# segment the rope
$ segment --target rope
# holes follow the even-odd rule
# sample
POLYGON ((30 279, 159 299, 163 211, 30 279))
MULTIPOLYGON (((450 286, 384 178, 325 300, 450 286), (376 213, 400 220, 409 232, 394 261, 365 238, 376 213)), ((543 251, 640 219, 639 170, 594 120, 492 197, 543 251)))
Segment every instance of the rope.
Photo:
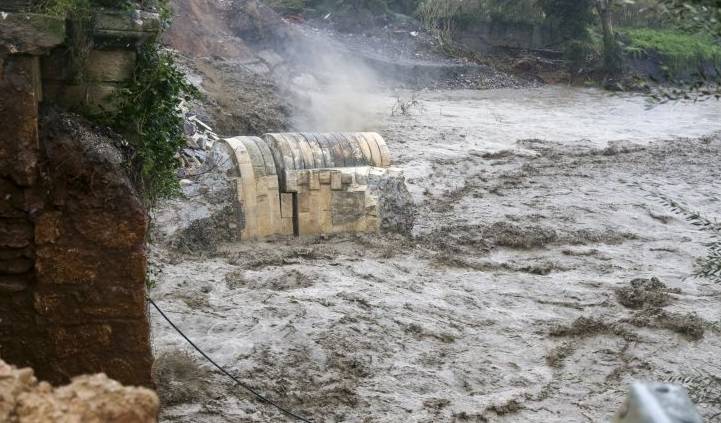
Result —
POLYGON ((232 380, 237 384, 252 394, 262 403, 266 403, 274 407, 283 413, 302 422, 309 423, 313 423, 313 422, 285 408, 264 396, 252 388, 252 387, 238 379, 218 364, 202 350, 179 329, 159 307, 152 299, 148 297, 148 301, 171 326, 183 338, 201 355, 221 372, 232 380))

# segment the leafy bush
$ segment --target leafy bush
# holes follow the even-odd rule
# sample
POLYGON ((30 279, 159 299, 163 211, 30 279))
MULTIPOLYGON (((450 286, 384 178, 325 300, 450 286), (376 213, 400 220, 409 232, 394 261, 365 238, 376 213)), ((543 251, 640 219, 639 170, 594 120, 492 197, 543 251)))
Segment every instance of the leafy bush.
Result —
POLYGON ((559 35, 566 59, 570 62, 572 70, 576 70, 584 67, 597 50, 596 45, 600 43, 590 29, 595 22, 596 18, 593 13, 592 0, 540 0, 540 5, 546 15, 548 23, 552 26, 559 35))
MULTIPOLYGON (((129 167, 137 185, 143 193, 147 205, 151 206, 159 199, 173 195, 178 191, 179 185, 176 173, 180 164, 176 155, 185 145, 182 129, 183 120, 179 106, 183 100, 198 93, 196 89, 186 81, 185 76, 176 66, 171 55, 160 50, 157 40, 149 40, 139 52, 133 77, 115 96, 115 110, 100 116, 87 116, 107 124, 120 133, 127 139, 132 150, 129 167)), ((70 35, 68 47, 71 59, 71 72, 77 80, 82 80, 87 56, 92 47, 92 25, 94 9, 105 6, 117 8, 141 6, 159 12, 165 24, 169 18, 168 0, 123 1, 107 0, 45 0, 37 4, 36 11, 57 16, 66 16, 69 20, 70 35)))
POLYGON ((666 60, 666 64, 674 71, 705 63, 721 64, 721 47, 711 36, 707 35, 686 33, 679 30, 669 29, 633 28, 620 31, 627 39, 626 52, 633 54, 641 54, 658 53, 666 60))
POLYGON ((185 80, 185 75, 176 66, 171 54, 160 50, 157 44, 151 42, 139 51, 134 77, 120 92, 117 98, 117 110, 106 116, 107 123, 126 137, 133 151, 130 164, 137 183, 143 193, 148 204, 152 205, 159 199, 174 195, 179 187, 176 174, 180 164, 176 154, 185 146, 182 127, 183 119, 180 108, 182 101, 198 94, 197 90, 185 80))

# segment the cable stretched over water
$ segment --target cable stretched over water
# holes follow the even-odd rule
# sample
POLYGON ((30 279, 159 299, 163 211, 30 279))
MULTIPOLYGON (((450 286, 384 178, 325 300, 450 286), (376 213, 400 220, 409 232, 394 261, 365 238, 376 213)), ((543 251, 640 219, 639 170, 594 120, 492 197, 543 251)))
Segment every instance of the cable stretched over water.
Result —
POLYGON ((269 404, 288 416, 307 423, 313 423, 313 422, 285 408, 264 396, 258 392, 249 385, 243 382, 234 376, 229 372, 218 364, 201 349, 181 331, 159 307, 149 296, 147 299, 150 303, 158 312, 171 326, 178 334, 182 337, 201 355, 221 372, 232 380, 237 384, 255 396, 260 402, 269 404))

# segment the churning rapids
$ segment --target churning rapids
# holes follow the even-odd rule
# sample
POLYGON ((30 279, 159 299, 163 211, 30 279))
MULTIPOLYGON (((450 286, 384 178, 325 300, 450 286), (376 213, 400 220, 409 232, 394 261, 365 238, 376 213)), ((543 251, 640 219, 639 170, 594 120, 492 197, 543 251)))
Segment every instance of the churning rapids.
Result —
MULTIPOLYGON (((152 246, 155 285, 149 292, 184 331, 216 360, 268 396, 316 422, 453 422, 606 421, 620 406, 631 380, 672 381, 685 384, 706 419, 721 412, 721 286, 693 276, 695 259, 704 255, 708 235, 666 207, 665 198, 713 218, 721 218, 721 103, 663 104, 647 110, 645 99, 627 94, 613 95, 590 89, 547 87, 535 89, 419 92, 408 115, 389 116, 396 96, 363 95, 352 100, 369 106, 363 128, 376 130, 386 138, 396 165, 404 170, 419 213, 415 230, 410 238, 386 234, 224 245, 216 255, 190 255, 157 243, 152 246), (641 293, 631 302, 624 294, 638 278, 649 279, 633 285, 641 293)), ((211 422, 286 421, 276 410, 257 402, 195 356, 157 314, 151 314, 159 393, 165 400, 164 421, 211 422)), ((413 93, 399 92, 407 102, 413 93)))

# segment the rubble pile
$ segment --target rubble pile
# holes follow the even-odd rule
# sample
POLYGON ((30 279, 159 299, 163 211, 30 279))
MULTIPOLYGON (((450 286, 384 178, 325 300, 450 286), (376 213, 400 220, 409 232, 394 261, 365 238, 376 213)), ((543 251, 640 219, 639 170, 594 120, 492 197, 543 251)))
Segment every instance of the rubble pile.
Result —
POLYGON ((184 115, 184 131, 186 142, 186 146, 182 151, 179 158, 182 162, 182 176, 191 175, 195 173, 201 169, 206 161, 208 156, 208 152, 220 138, 210 126, 200 120, 197 115, 191 112, 186 112, 184 115))
POLYGON ((159 409, 159 401, 157 395, 149 389, 136 387, 125 387, 118 382, 109 378, 105 374, 85 375, 74 378, 70 384, 62 387, 54 387, 46 382, 38 382, 31 368, 18 369, 0 360, 0 421, 11 423, 51 422, 118 423, 149 423, 156 422, 159 409))

